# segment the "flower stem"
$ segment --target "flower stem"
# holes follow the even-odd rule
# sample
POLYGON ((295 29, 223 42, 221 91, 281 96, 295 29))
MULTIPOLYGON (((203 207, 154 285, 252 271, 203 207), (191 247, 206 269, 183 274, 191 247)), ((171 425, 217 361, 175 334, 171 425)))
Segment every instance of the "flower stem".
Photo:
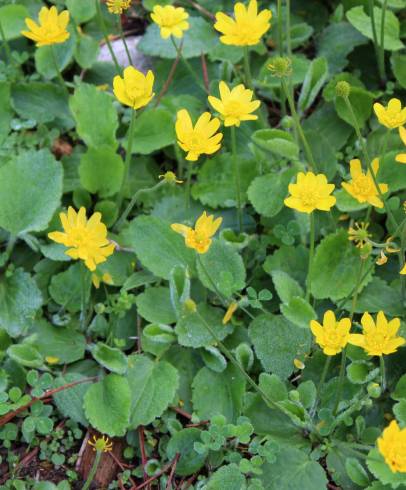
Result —
POLYGON ((238 221, 239 231, 242 234, 243 230, 242 205, 241 194, 240 171, 237 156, 236 133, 235 126, 230 126, 231 141, 232 153, 233 165, 235 182, 235 186, 237 209, 237 217, 238 221))
POLYGON ((379 356, 380 365, 381 383, 382 394, 385 392, 386 388, 386 379, 385 364, 383 355, 379 356))
POLYGON ((187 170, 186 190, 185 195, 185 207, 188 209, 190 206, 190 191, 191 187, 192 169, 192 164, 187 162, 186 164, 187 170))
POLYGON ((331 363, 332 357, 333 356, 327 356, 323 369, 318 386, 317 385, 316 397, 313 405, 310 412, 311 416, 312 417, 313 417, 316 411, 320 396, 322 388, 325 382, 326 377, 331 363))
POLYGON ((277 0, 277 22, 278 30, 277 28, 278 40, 278 50, 279 56, 283 56, 284 51, 283 46, 283 28, 282 7, 282 0, 277 0))
POLYGON ((300 119, 295 108, 295 105, 288 86, 285 79, 282 76, 281 83, 283 91, 288 102, 292 117, 294 121, 296 129, 302 142, 306 157, 311 168, 311 170, 318 170, 316 163, 315 163, 311 149, 307 140, 300 122, 300 119))
MULTIPOLYGON (((343 388, 345 371, 346 360, 347 354, 347 345, 343 349, 341 358, 339 375, 339 379, 337 389, 337 393, 335 406, 333 412, 336 415, 339 404, 343 388)), ((356 306, 360 289, 360 285, 362 284, 364 278, 363 275, 363 271, 366 261, 361 259, 360 266, 358 272, 356 283, 353 296, 350 314, 350 321, 352 322, 353 317, 355 313, 356 306)))
POLYGON ((81 308, 80 319, 81 331, 84 332, 86 328, 86 315, 87 311, 86 304, 86 292, 87 286, 86 282, 87 276, 87 271, 84 262, 81 262, 80 266, 81 286, 81 308))
POLYGON ((308 270, 306 284, 306 296, 305 298, 308 303, 311 295, 311 278, 313 258, 314 254, 315 240, 315 224, 314 211, 310 215, 310 234, 309 251, 309 255, 308 270))
POLYGON ((288 57, 291 57, 292 53, 291 42, 291 37, 290 32, 291 28, 290 23, 290 10, 291 12, 290 0, 286 0, 286 35, 287 53, 288 57))
POLYGON ((9 64, 12 64, 13 62, 12 55, 11 51, 10 46, 6 38, 4 30, 0 21, 0 34, 4 48, 5 53, 9 64))
POLYGON ((97 450, 95 458, 92 466, 82 490, 88 490, 95 476, 101 459, 102 451, 97 450))
POLYGON ((128 60, 130 65, 133 65, 132 59, 126 40, 124 33, 122 24, 121 20, 121 16, 118 16, 118 25, 119 29, 120 37, 124 46, 128 60))
POLYGON ((372 32, 375 54, 380 78, 381 78, 382 81, 384 78, 384 70, 382 69, 381 62, 380 50, 378 42, 378 38, 375 19, 374 6, 374 0, 369 0, 368 5, 369 9, 369 13, 371 21, 372 32))
POLYGON ((170 37, 171 41, 178 55, 187 69, 194 79, 199 87, 203 90, 207 96, 208 92, 206 88, 199 78, 198 77, 195 71, 190 64, 184 57, 180 46, 177 45, 175 40, 172 35, 170 37))
POLYGON ((116 56, 113 49, 109 39, 101 8, 100 1, 101 0, 95 0, 96 4, 97 16, 99 26, 103 34, 104 39, 110 53, 111 57, 113 61, 118 75, 121 75, 121 69, 116 56))
POLYGON ((123 212, 119 219, 118 219, 114 228, 116 232, 119 232, 133 208, 141 194, 153 193, 154 192, 165 184, 166 184, 166 180, 162 180, 150 188, 146 188, 140 189, 134 193, 128 205, 123 212))
POLYGON ((384 0, 382 7, 381 22, 381 27, 379 53, 379 64, 381 73, 381 79, 384 83, 386 81, 385 58, 385 49, 384 45, 385 41, 385 21, 387 6, 387 0, 384 0))
POLYGON ((51 45, 50 48, 51 54, 59 83, 66 92, 68 92, 68 88, 67 87, 64 79, 59 68, 58 62, 55 50, 54 45, 51 45))
POLYGON ((117 199, 117 204, 118 210, 120 210, 124 197, 124 193, 125 187, 128 181, 130 172, 130 165, 132 153, 133 140, 133 136, 135 125, 136 115, 136 111, 132 108, 131 120, 128 135, 126 154, 124 165, 124 173, 121 188, 118 194, 117 199))
POLYGON ((248 46, 244 46, 244 63, 245 83, 247 88, 251 89, 253 88, 251 71, 250 68, 250 57, 249 48, 248 46))

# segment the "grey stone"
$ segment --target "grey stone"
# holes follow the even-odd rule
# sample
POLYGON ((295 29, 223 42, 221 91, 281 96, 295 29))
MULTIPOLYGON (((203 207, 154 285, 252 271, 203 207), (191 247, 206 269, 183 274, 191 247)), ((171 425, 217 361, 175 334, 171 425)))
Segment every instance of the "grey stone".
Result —
MULTIPOLYGON (((137 49, 137 45, 143 36, 132 36, 126 37, 126 41, 134 67, 145 73, 152 68, 152 58, 146 56, 137 49)), ((124 44, 120 38, 115 40, 111 41, 112 48, 120 65, 125 67, 130 65, 126 52, 124 44)), ((108 48, 107 44, 103 44, 100 49, 98 61, 107 62, 112 62, 112 58, 108 48)))

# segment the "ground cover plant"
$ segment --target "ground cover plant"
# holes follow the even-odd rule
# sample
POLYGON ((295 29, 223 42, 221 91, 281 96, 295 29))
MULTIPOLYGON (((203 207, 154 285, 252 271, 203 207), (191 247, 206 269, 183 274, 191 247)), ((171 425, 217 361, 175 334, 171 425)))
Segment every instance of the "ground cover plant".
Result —
POLYGON ((0 489, 63 490, 81 488, 239 490, 406 489, 406 148, 406 0, 291 0, 233 2, 229 0, 54 0, 0 1, 0 489))

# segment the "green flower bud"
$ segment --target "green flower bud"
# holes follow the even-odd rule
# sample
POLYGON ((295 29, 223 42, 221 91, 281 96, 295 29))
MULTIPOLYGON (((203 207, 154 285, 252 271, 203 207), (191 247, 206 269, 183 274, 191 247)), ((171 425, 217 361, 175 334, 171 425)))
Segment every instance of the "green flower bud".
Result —
POLYGON ((349 96, 351 91, 351 87, 349 83, 345 81, 339 81, 336 85, 335 89, 337 97, 347 97, 349 96))
POLYGON ((370 382, 367 387, 367 391, 370 397, 373 398, 379 398, 381 394, 381 388, 379 384, 374 382, 370 382))
POLYGON ((286 57, 276 57, 271 60, 271 62, 267 65, 267 69, 270 70, 273 75, 279 78, 289 77, 292 73, 292 63, 290 58, 286 57))

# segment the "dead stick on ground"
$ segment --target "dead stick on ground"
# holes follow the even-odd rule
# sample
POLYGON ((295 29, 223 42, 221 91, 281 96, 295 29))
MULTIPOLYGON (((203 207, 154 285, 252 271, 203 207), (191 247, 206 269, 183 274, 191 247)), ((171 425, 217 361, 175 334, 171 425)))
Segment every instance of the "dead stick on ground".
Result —
POLYGON ((179 453, 176 453, 175 458, 174 457, 172 468, 166 485, 166 489, 164 490, 170 490, 172 485, 171 484, 176 469, 177 463, 179 459, 180 455, 179 453))

